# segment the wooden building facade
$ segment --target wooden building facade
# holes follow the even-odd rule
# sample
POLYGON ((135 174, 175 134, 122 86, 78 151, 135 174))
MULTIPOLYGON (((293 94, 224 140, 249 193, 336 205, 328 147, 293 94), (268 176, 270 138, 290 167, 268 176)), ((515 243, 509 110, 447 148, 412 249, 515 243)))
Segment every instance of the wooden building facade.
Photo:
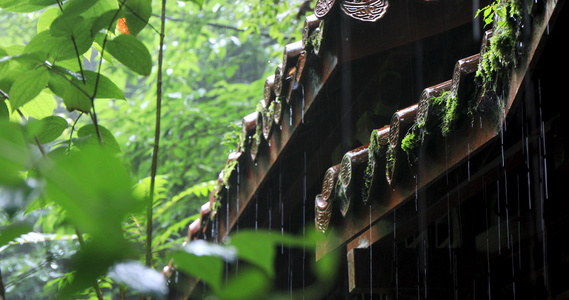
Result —
POLYGON ((474 17, 478 9, 497 2, 453 0, 387 0, 349 1, 319 0, 314 3, 314 14, 306 17, 302 40, 285 46, 282 62, 266 81, 264 95, 256 110, 243 118, 241 147, 231 154, 209 202, 202 207, 202 217, 190 226, 189 239, 206 237, 214 242, 244 227, 299 234, 316 230, 325 237, 312 258, 297 250, 278 252, 275 287, 283 290, 305 286, 312 278, 302 267, 306 260, 319 260, 333 253, 340 256, 337 282, 325 297, 339 299, 564 299, 569 298, 569 284, 564 276, 569 270, 569 193, 564 185, 569 183, 569 127, 562 120, 568 65, 563 44, 569 18, 567 4, 562 0, 501 1, 493 26, 484 27, 482 19, 474 17), (217 201, 217 211, 211 211, 217 201))

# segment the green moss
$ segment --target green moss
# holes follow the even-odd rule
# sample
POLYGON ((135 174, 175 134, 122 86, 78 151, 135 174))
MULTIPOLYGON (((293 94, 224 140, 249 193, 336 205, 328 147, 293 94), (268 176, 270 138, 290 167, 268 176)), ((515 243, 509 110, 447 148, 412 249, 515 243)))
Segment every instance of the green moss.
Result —
POLYGON ((401 149, 407 153, 409 154, 412 151, 416 148, 417 148, 420 142, 419 136, 416 133, 414 128, 412 127, 405 136, 402 140, 401 145, 401 149))
POLYGON ((442 135, 446 136, 451 132, 451 128, 454 123, 458 118, 458 112, 459 100, 457 95, 451 94, 446 98, 445 106, 441 116, 441 124, 440 126, 442 135))
POLYGON ((515 67, 516 63, 516 45, 520 30, 522 15, 518 1, 508 1, 500 0, 494 3, 496 17, 497 21, 494 25, 494 33, 490 40, 490 44, 483 56, 482 61, 476 74, 477 78, 481 80, 484 84, 490 84, 494 88, 495 81, 507 79, 507 71, 511 66, 515 67))
POLYGON ((222 180, 223 184, 224 184, 228 187, 230 187, 230 180, 229 180, 235 170, 238 163, 238 159, 234 159, 232 160, 226 164, 222 172, 223 175, 222 180))
POLYGON ((386 152, 386 168, 385 173, 386 171, 386 176, 390 178, 392 177, 393 172, 396 161, 396 151, 393 147, 389 146, 386 152))

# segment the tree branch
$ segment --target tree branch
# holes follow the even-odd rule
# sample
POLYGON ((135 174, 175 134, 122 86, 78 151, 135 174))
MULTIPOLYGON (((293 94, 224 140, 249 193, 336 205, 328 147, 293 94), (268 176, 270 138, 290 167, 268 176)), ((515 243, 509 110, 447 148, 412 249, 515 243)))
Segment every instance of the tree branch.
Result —
POLYGON ((162 73, 163 65, 164 43, 165 32, 166 10, 166 0, 162 0, 160 39, 158 59, 157 79, 156 116, 155 131, 153 151, 151 166, 151 172, 149 198, 147 206, 147 219, 146 221, 147 225, 146 232, 147 230, 146 249, 146 264, 148 267, 152 267, 152 238, 153 216, 153 206, 155 183, 157 168, 157 159, 159 150, 161 113, 162 91, 162 73))
MULTIPOLYGON (((208 22, 204 24, 211 27, 222 29, 225 29, 240 32, 244 32, 247 30, 240 28, 234 26, 221 24, 208 22)), ((179 22, 190 22, 189 20, 181 18, 177 18, 166 16, 166 19, 170 21, 179 22)), ((268 38, 272 38, 269 33, 264 32, 260 32, 260 34, 258 35, 268 38)), ((161 17, 157 15, 155 15, 157 14, 152 14, 152 16, 157 17, 161 17)), ((286 40, 289 37, 285 37, 286 40)))

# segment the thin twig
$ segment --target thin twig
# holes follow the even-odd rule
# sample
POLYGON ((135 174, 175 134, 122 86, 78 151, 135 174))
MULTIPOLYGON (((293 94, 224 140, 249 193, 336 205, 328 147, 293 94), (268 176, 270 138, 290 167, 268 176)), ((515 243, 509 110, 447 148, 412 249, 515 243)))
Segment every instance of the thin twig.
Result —
POLYGON ((81 111, 75 120, 71 128, 69 139, 68 148, 68 154, 71 151, 72 137, 75 130, 75 127, 77 123, 83 114, 81 111))
MULTIPOLYGON (((100 143, 103 144, 103 140, 98 126, 94 100, 97 93, 98 85, 99 85, 101 69, 103 60, 102 58, 104 55, 106 43, 108 39, 108 34, 106 34, 103 40, 103 44, 101 46, 101 59, 98 64, 98 70, 97 70, 95 82, 93 94, 90 98, 92 103, 93 112, 91 116, 100 143)), ((117 18, 126 0, 121 1, 123 2, 119 2, 119 7, 112 18, 110 23, 107 28, 107 31, 110 31, 112 26, 114 22, 117 18)))
POLYGON ((162 95, 162 78, 163 58, 166 12, 166 0, 162 0, 161 23, 158 62, 157 84, 156 115, 155 134, 152 159, 149 198, 147 206, 147 228, 146 251, 146 265, 152 268, 152 238, 153 216, 153 207, 154 195, 155 181, 157 170, 157 160, 159 148, 160 132, 161 109, 162 95))
MULTIPOLYGON (((225 29, 240 32, 244 32, 247 30, 245 29, 239 28, 234 26, 222 24, 208 22, 204 24, 211 27, 222 29, 225 29)), ((187 19, 170 17, 167 16, 166 19, 170 21, 179 22, 191 22, 191 21, 187 19)), ((272 38, 269 33, 264 32, 260 32, 259 35, 268 38, 272 38)), ((160 17, 158 15, 154 14, 152 14, 152 16, 156 17, 160 17)), ((285 39, 288 39, 287 35, 286 37, 285 35, 285 39)))

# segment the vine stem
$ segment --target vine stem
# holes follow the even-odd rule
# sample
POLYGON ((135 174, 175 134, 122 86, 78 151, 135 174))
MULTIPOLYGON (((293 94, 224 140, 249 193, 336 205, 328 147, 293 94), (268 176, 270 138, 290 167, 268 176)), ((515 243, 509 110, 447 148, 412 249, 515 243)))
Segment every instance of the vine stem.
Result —
POLYGON ((156 114, 155 133, 151 169, 150 188, 147 207, 147 225, 146 232, 147 230, 146 249, 146 265, 152 268, 152 238, 153 216, 153 205, 154 197, 155 181, 157 170, 157 159, 159 150, 160 130, 161 113, 162 91, 162 79, 163 57, 163 49, 165 32, 166 8, 166 0, 162 0, 161 17, 160 42, 159 47, 158 62, 156 108, 156 114))

